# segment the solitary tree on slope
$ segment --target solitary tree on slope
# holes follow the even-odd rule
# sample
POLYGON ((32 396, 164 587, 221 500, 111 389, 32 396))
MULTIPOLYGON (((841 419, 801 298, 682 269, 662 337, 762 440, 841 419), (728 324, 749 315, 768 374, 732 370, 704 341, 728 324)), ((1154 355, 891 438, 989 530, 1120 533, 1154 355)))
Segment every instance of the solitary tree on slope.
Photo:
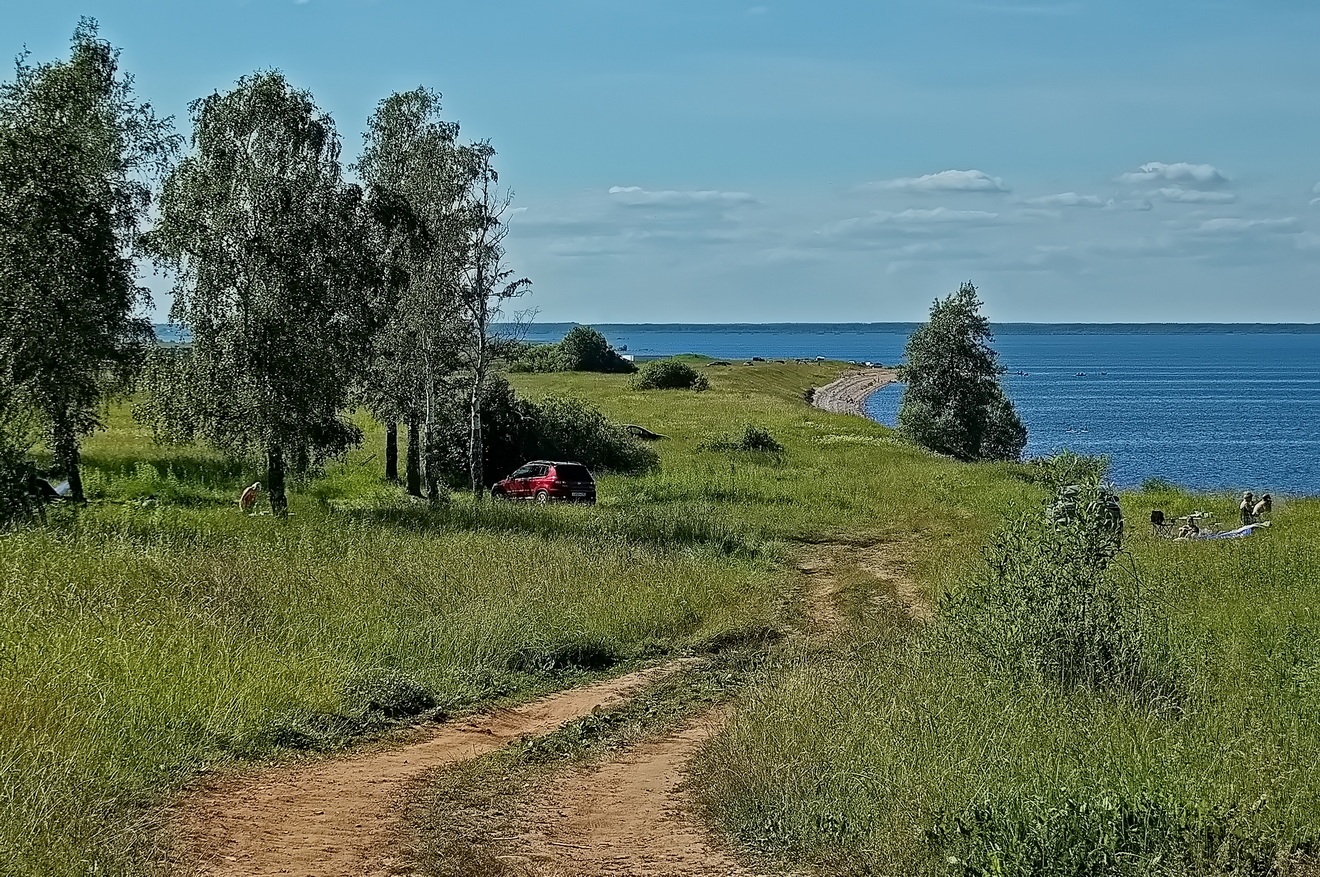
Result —
POLYGON ((928 322, 911 333, 905 349, 906 364, 900 369, 900 377, 906 384, 898 416, 898 427, 923 447, 966 461, 1019 459, 1026 443, 1027 431, 1000 385, 999 377, 1004 371, 990 345, 992 335, 973 284, 967 281, 952 295, 933 304, 928 322))

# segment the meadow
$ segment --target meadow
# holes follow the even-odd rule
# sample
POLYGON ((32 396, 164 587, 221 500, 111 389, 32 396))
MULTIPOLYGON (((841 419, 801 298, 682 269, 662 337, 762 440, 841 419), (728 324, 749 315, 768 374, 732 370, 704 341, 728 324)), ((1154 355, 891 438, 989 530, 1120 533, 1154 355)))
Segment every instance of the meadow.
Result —
MULTIPOLYGON (((315 478, 296 484, 290 519, 240 516, 233 499, 257 473, 198 448, 158 448, 120 407, 86 448, 89 507, 53 511, 48 524, 0 535, 0 855, 5 874, 137 874, 159 865, 155 839, 171 794, 204 771, 334 750, 388 729, 398 717, 456 715, 680 653, 700 653, 798 624, 803 581, 791 562, 822 545, 879 547, 935 602, 978 576, 986 543, 1013 517, 1039 509, 1046 493, 1026 466, 959 464, 916 449, 879 424, 810 409, 803 394, 840 373, 838 363, 721 365, 690 359, 711 378, 708 392, 631 390, 626 375, 511 374, 520 395, 572 394, 598 405, 609 417, 659 432, 660 469, 634 478, 601 473, 596 508, 546 507, 454 499, 432 509, 380 480, 381 433, 366 422, 368 442, 315 478), (768 431, 783 452, 706 450, 749 424, 768 431)), ((708 811, 738 836, 789 861, 847 873, 1051 873, 1206 873, 1262 873, 1320 841, 1320 659, 1315 542, 1320 506, 1307 500, 1281 503, 1269 533, 1240 542, 1185 544, 1153 539, 1141 522, 1154 506, 1178 515, 1204 505, 1230 521, 1232 500, 1164 490, 1122 497, 1130 524, 1124 569, 1132 569, 1152 646, 1179 683, 1174 705, 999 677, 933 624, 917 623, 859 594, 848 635, 828 647, 778 649, 769 675, 744 692, 729 730, 702 755, 696 779, 708 811)))

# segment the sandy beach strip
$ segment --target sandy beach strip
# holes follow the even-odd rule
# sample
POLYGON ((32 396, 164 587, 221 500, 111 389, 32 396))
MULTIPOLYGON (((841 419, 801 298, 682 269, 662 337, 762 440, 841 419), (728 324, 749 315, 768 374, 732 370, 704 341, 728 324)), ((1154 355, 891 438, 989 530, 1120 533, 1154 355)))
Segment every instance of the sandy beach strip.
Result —
POLYGON ((814 389, 812 400, 814 406, 829 412, 865 416, 864 405, 867 398, 877 390, 898 380, 897 370, 892 368, 871 368, 846 373, 827 385, 814 389))

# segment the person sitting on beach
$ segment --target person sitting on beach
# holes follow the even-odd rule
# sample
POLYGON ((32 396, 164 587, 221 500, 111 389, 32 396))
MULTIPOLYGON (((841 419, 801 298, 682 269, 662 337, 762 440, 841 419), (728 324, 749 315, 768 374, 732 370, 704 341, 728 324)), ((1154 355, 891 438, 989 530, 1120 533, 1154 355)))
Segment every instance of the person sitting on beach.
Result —
POLYGON ((1253 494, 1250 490, 1244 493, 1239 506, 1241 524, 1245 525, 1252 522, 1253 510, 1256 504, 1253 494))
POLYGON ((243 491, 238 501, 239 509, 245 513, 251 513, 258 499, 261 488, 260 482, 255 482, 243 491))
POLYGON ((1267 493, 1262 495, 1261 499, 1256 503, 1252 510, 1252 517, 1257 520, 1263 517, 1267 517, 1272 512, 1272 496, 1267 493))

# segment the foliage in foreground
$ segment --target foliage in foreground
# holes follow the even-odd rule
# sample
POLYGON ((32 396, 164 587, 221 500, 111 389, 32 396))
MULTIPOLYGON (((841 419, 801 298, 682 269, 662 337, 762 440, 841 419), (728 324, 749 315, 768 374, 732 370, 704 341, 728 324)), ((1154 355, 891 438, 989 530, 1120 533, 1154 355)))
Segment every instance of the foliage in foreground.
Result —
POLYGON ((283 747, 343 746, 343 733, 434 705, 447 712, 573 680, 575 672, 665 652, 775 621, 774 576, 752 547, 738 556, 720 547, 723 537, 748 545, 737 533, 701 532, 681 517, 614 515, 607 511, 458 503, 442 513, 413 508, 329 513, 298 503, 289 519, 239 517, 230 509, 95 507, 69 519, 0 540, 0 640, 9 659, 0 663, 0 760, 7 778, 0 791, 0 860, 7 875, 124 873, 150 835, 133 824, 148 813, 140 808, 195 769, 234 758, 268 757, 283 747))
POLYGON ((975 287, 970 282, 962 284, 956 293, 932 305, 929 321, 914 331, 907 341, 900 379, 906 383, 898 415, 898 427, 921 446, 963 461, 1019 459, 1027 441, 1027 431, 997 379, 1004 371, 989 343, 992 338, 987 319, 981 314, 975 287))

